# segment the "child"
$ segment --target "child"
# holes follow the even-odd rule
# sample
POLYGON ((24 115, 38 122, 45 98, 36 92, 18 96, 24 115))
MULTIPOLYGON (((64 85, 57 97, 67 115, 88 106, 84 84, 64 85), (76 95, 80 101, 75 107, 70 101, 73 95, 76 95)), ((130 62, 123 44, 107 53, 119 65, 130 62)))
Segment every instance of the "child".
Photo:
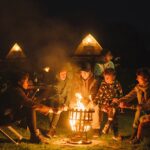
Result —
POLYGON ((100 60, 101 58, 100 62, 96 63, 95 66, 94 71, 94 75, 97 80, 101 82, 103 77, 103 73, 105 70, 106 69, 111 68, 115 69, 115 66, 113 62, 111 61, 113 58, 112 54, 110 50, 103 50, 101 54, 101 56, 100 60))
POLYGON ((122 88, 120 84, 116 79, 116 73, 114 69, 110 68, 104 71, 104 81, 102 81, 102 82, 96 97, 95 99, 95 103, 98 103, 100 107, 101 111, 107 113, 108 117, 108 120, 104 127, 102 131, 103 134, 107 134, 109 130, 109 129, 112 125, 112 129, 114 133, 114 135, 113 139, 116 140, 121 140, 121 138, 118 133, 118 126, 117 113, 118 109, 114 106, 113 107, 112 102, 113 98, 119 98, 123 95, 122 88))

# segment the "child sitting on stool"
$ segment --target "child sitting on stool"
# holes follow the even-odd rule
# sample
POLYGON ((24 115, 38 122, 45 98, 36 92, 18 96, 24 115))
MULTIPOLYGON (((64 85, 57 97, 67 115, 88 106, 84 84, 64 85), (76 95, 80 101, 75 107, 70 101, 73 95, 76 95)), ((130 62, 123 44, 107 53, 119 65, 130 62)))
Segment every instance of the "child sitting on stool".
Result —
POLYGON ((114 135, 113 139, 116 140, 121 140, 121 138, 118 133, 118 118, 117 120, 118 111, 117 107, 113 106, 112 103, 113 98, 123 97, 122 96, 123 94, 121 85, 120 84, 116 79, 116 73, 114 69, 110 68, 105 70, 103 76, 104 74, 104 82, 103 80, 98 91, 97 95, 95 99, 95 103, 98 103, 101 111, 107 113, 108 117, 108 121, 107 122, 102 130, 103 135, 104 134, 107 134, 109 130, 109 129, 112 125, 112 129, 114 133, 114 135))

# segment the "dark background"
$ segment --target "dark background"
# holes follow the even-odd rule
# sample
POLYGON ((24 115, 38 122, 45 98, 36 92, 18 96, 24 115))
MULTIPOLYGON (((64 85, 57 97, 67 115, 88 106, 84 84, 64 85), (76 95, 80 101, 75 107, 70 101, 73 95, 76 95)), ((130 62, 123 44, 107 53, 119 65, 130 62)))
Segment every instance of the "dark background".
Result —
POLYGON ((43 63, 56 62, 60 63, 61 59, 65 59, 67 55, 72 55, 75 50, 82 39, 86 34, 91 33, 96 38, 103 48, 109 48, 115 56, 121 57, 121 66, 130 68, 149 67, 149 62, 150 46, 149 42, 150 38, 150 21, 149 17, 150 11, 148 1, 144 0, 143 1, 133 0, 114 0, 116 1, 106 0, 89 1, 79 0, 57 0, 53 1, 49 0, 0 0, 0 58, 3 59, 6 55, 14 43, 18 42, 29 58, 32 58, 33 62, 43 63))

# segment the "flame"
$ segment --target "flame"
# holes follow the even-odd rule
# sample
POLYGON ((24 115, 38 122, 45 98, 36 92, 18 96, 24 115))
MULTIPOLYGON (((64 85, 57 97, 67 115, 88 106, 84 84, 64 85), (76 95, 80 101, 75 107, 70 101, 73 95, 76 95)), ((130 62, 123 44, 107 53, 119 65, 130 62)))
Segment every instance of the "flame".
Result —
MULTIPOLYGON (((79 123, 78 125, 80 118, 84 117, 82 116, 83 114, 79 112, 81 111, 79 110, 84 111, 85 109, 85 107, 83 103, 81 102, 83 98, 81 94, 82 93, 76 93, 75 95, 77 102, 75 107, 73 108, 78 111, 80 111, 78 112, 72 112, 72 118, 70 119, 70 123, 72 131, 77 131, 81 132, 78 130, 82 130, 82 132, 88 132, 86 131, 90 130, 90 125, 85 125, 83 122, 83 120, 80 127, 79 128, 79 123)), ((83 119, 87 120, 86 119, 88 120, 87 116, 86 118, 83 119)))
POLYGON ((77 93, 75 94, 77 101, 76 108, 79 110, 85 110, 85 108, 83 104, 84 103, 81 103, 82 98, 83 98, 81 94, 82 93, 77 93))
POLYGON ((45 67, 43 70, 48 73, 50 71, 50 67, 45 67))

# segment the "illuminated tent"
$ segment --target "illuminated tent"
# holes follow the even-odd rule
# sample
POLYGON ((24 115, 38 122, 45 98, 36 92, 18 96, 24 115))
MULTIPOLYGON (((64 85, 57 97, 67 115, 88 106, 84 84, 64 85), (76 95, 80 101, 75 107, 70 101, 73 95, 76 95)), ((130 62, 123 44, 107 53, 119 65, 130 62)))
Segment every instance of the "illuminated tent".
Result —
POLYGON ((100 55, 101 52, 103 48, 101 46, 94 37, 90 34, 88 34, 82 41, 77 48, 75 52, 75 55, 85 55, 83 56, 88 55, 86 56, 93 55, 100 55))
POLYGON ((6 57, 8 59, 22 59, 26 58, 26 56, 20 46, 16 43, 15 43, 9 52, 6 57))

